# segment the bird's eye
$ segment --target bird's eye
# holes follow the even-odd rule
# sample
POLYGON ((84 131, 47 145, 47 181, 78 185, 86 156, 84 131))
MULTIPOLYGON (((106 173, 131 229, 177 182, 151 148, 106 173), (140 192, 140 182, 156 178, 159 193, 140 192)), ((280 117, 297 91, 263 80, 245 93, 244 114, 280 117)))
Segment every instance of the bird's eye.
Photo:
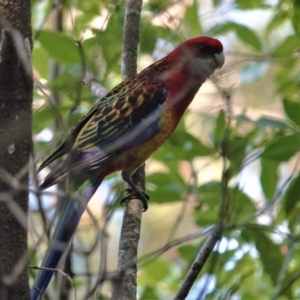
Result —
POLYGON ((199 48, 200 52, 206 52, 207 51, 207 47, 203 45, 200 45, 199 48))

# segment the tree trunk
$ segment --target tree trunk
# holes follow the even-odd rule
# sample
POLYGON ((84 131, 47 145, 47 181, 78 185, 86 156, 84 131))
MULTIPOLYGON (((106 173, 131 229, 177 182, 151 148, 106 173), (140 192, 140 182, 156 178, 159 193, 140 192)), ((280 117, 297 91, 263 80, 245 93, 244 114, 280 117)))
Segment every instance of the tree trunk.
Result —
POLYGON ((29 292, 27 268, 28 257, 27 248, 27 222, 28 200, 28 182, 29 160, 32 146, 31 125, 32 84, 31 63, 29 57, 32 48, 30 18, 30 0, 0 0, 0 296, 0 300, 11 299, 29 299, 29 292))

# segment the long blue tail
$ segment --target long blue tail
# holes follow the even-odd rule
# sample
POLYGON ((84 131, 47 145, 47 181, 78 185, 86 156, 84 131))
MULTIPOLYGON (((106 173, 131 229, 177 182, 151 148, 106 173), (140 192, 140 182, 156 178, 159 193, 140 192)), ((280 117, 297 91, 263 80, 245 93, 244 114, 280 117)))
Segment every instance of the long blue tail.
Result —
MULTIPOLYGON (((97 180, 84 186, 82 193, 80 193, 81 199, 71 199, 65 200, 54 232, 52 236, 51 241, 43 260, 42 264, 42 268, 49 268, 53 269, 57 268, 62 257, 67 248, 72 237, 76 229, 82 215, 85 210, 87 204, 95 192, 102 181, 102 178, 97 178, 97 180)), ((49 270, 44 269, 39 271, 38 275, 35 280, 31 293, 31 300, 40 300, 45 293, 50 282, 54 272, 49 270)))

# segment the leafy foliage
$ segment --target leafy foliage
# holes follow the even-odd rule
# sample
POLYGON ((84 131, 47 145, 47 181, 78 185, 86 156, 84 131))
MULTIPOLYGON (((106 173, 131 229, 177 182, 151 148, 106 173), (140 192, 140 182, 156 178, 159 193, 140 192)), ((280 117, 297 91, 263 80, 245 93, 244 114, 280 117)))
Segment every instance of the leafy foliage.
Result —
MULTIPOLYGON (((150 56, 161 57, 182 40, 200 34, 212 35, 224 41, 227 62, 221 72, 209 82, 195 101, 201 103, 192 106, 193 114, 188 113, 166 145, 156 152, 148 164, 147 185, 151 199, 149 211, 145 214, 141 240, 141 257, 164 247, 170 250, 161 255, 165 250, 155 252, 147 264, 142 258, 139 268, 139 298, 144 299, 164 299, 175 293, 203 243, 203 230, 222 221, 225 195, 227 200, 224 237, 203 270, 188 299, 196 299, 200 294, 219 299, 266 299, 280 297, 284 299, 299 299, 299 275, 295 272, 300 269, 299 242, 300 199, 299 194, 300 105, 299 90, 300 83, 299 30, 300 1, 278 0, 276 6, 262 0, 253 1, 233 0, 229 7, 228 1, 214 0, 213 17, 207 17, 203 1, 195 0, 187 7, 177 1, 152 0, 145 3, 141 20, 138 64, 144 67, 145 61, 151 63, 150 56), (266 14, 263 20, 255 18, 256 14, 260 16, 266 14)), ((45 158, 94 102, 95 98, 79 81, 86 70, 93 71, 102 85, 109 89, 120 82, 120 62, 124 6, 122 1, 79 1, 72 3, 63 1, 62 16, 63 29, 58 31, 47 21, 53 10, 51 1, 33 1, 33 26, 36 32, 33 64, 38 78, 35 92, 33 129, 35 136, 35 154, 37 159, 45 158), (46 127, 51 132, 52 142, 41 134, 46 127)), ((82 296, 90 282, 89 276, 76 276, 85 273, 96 278, 99 271, 100 240, 96 239, 99 234, 107 237, 106 228, 110 221, 110 253, 101 252, 109 270, 115 270, 117 225, 120 214, 116 213, 113 222, 97 210, 100 205, 106 212, 112 208, 110 201, 120 194, 119 176, 114 175, 105 182, 105 189, 109 192, 108 203, 103 203, 103 194, 97 196, 98 204, 90 208, 102 225, 101 230, 86 216, 74 242, 76 253, 82 253, 74 269, 79 292, 82 296)), ((31 246, 35 251, 31 261, 41 257, 40 249, 31 240, 31 246)), ((107 297, 110 287, 108 283, 97 292, 107 297)), ((36 220, 40 212, 33 210, 32 216, 41 228, 41 220, 36 220)))

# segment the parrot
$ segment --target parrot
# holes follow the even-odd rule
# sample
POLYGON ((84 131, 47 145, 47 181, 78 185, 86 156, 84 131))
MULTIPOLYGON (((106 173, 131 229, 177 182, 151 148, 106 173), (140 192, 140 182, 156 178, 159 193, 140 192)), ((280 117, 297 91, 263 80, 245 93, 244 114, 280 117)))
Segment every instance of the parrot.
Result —
POLYGON ((201 86, 216 70, 221 68, 225 61, 222 43, 217 39, 206 36, 199 36, 185 41, 164 57, 143 70, 136 75, 125 80, 115 87, 102 98, 97 100, 90 110, 73 128, 66 139, 50 157, 43 162, 39 168, 38 172, 59 158, 64 156, 64 160, 50 171, 39 188, 41 191, 62 181, 66 180, 68 194, 62 200, 62 209, 41 266, 31 291, 31 300, 42 299, 52 278, 53 274, 69 244, 87 204, 106 176, 121 170, 122 179, 129 185, 131 192, 128 196, 121 200, 123 204, 134 196, 141 200, 145 211, 148 207, 148 195, 137 187, 133 182, 131 176, 172 134, 184 113, 201 86))

